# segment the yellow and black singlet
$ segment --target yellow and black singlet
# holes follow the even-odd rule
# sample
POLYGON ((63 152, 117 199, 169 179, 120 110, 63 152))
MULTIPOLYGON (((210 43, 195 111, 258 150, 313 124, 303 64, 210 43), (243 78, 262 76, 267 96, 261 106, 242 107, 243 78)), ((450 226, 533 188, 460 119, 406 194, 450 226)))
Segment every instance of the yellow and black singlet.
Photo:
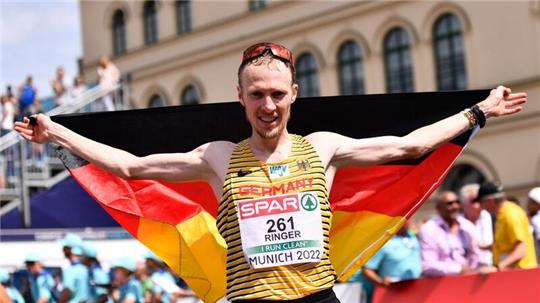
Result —
POLYGON ((277 163, 263 163, 256 158, 251 149, 247 139, 237 144, 232 154, 224 184, 223 193, 218 210, 217 227, 228 246, 227 255, 227 297, 230 301, 254 299, 273 300, 290 300, 300 298, 332 287, 336 278, 334 270, 329 259, 329 235, 331 220, 331 214, 323 164, 311 144, 301 136, 291 134, 292 150, 288 159, 277 163))

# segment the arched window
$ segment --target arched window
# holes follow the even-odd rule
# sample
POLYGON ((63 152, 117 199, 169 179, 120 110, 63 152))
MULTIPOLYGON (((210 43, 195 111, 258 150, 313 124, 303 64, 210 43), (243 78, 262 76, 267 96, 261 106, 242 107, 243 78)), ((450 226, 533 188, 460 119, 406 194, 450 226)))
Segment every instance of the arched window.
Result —
POLYGON ((181 104, 184 105, 198 104, 200 101, 200 96, 198 91, 195 86, 191 84, 184 88, 184 89, 181 94, 181 104))
POLYGON ((122 10, 118 9, 113 15, 113 52, 115 55, 125 53, 126 51, 126 36, 125 19, 124 14, 122 10))
POLYGON ((150 98, 148 103, 148 107, 162 107, 167 105, 165 101, 159 94, 155 94, 150 98))
POLYGON ((386 72, 386 89, 388 93, 406 92, 410 92, 414 91, 414 81, 412 67, 412 62, 410 48, 410 42, 408 33, 402 28, 398 27, 391 30, 386 36, 384 40, 385 74, 386 72))
POLYGON ((477 169, 473 166, 468 164, 458 164, 451 168, 447 176, 441 185, 439 190, 451 190, 458 193, 461 187, 468 184, 475 183, 480 184, 486 181, 486 177, 477 169))
POLYGON ((177 34, 181 34, 191 32, 192 28, 191 15, 191 0, 176 0, 176 7, 177 29, 177 34))
POLYGON ((146 1, 144 4, 143 18, 144 26, 144 36, 146 45, 150 45, 158 42, 158 28, 157 11, 156 2, 152 0, 153 1, 146 1))
POLYGON ((461 22, 454 14, 445 14, 438 19, 433 28, 433 44, 435 55, 437 74, 437 86, 438 90, 460 90, 467 88, 467 76, 465 64, 465 54, 461 22))
POLYGON ((340 94, 343 95, 364 94, 364 78, 362 57, 362 51, 358 44, 352 41, 347 41, 340 47, 338 55, 339 67, 340 94))
POLYGON ((297 80, 299 87, 299 97, 306 97, 319 96, 318 66, 315 57, 310 53, 304 53, 297 59, 296 66, 296 70, 297 80))
POLYGON ((249 0, 249 7, 250 11, 255 11, 260 10, 266 7, 266 1, 264 0, 249 0))

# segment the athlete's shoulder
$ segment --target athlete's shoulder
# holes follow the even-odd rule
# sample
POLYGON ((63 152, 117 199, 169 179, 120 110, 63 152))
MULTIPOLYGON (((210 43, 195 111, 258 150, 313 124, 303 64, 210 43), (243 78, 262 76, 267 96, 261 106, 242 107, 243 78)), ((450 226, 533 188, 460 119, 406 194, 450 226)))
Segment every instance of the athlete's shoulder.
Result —
POLYGON ((323 151, 329 150, 334 151, 338 147, 339 143, 343 137, 342 135, 333 132, 325 131, 318 131, 305 136, 304 138, 313 146, 318 150, 323 151))
POLYGON ((228 149, 234 149, 234 148, 237 144, 230 141, 226 141, 222 140, 224 141, 213 141, 206 144, 204 144, 211 148, 228 149))
POLYGON ((327 131, 318 131, 309 134, 304 137, 307 140, 311 142, 309 143, 320 143, 331 144, 332 142, 327 141, 333 139, 338 138, 343 136, 341 135, 333 132, 327 131))

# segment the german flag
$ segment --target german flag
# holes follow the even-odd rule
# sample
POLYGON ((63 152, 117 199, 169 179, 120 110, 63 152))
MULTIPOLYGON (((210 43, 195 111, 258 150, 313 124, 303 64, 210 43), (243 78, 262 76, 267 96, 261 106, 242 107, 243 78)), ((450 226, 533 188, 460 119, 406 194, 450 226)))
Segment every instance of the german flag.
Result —
MULTIPOLYGON (((215 302, 226 294, 225 274, 226 244, 219 234, 215 225, 218 204, 209 185, 203 181, 169 183, 146 180, 123 180, 71 154, 61 148, 58 153, 74 178, 99 204, 131 234, 159 256, 181 277, 189 284, 198 296, 206 302, 215 302)), ((331 260, 341 280, 346 280, 380 248, 412 215, 438 186, 473 134, 470 130, 420 159, 387 163, 368 167, 348 167, 338 170, 330 194, 333 217, 331 235, 331 260)), ((237 102, 109 112, 55 116, 53 120, 89 138, 127 151, 139 156, 155 153, 187 152, 209 141, 222 140, 238 142, 250 135, 251 130, 241 105, 237 102)), ((317 131, 331 131, 355 138, 389 135, 403 136, 416 129, 456 113, 484 99, 489 94, 487 90, 472 91, 413 93, 309 98, 299 99, 293 104, 289 132, 304 135, 317 131)))

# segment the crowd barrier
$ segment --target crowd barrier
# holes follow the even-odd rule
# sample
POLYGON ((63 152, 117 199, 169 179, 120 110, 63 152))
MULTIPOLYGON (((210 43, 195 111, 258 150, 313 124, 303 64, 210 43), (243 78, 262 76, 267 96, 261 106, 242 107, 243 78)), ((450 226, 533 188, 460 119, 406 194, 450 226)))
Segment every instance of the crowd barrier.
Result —
POLYGON ((453 276, 433 278, 426 278, 414 280, 398 282, 388 287, 377 287, 373 297, 373 303, 381 303, 396 302, 405 303, 412 302, 416 303, 427 302, 435 302, 439 303, 452 302, 488 302, 492 303, 503 302, 527 303, 528 302, 540 302, 540 268, 520 270, 512 270, 501 272, 497 272, 486 275, 475 274, 473 275, 453 276))

